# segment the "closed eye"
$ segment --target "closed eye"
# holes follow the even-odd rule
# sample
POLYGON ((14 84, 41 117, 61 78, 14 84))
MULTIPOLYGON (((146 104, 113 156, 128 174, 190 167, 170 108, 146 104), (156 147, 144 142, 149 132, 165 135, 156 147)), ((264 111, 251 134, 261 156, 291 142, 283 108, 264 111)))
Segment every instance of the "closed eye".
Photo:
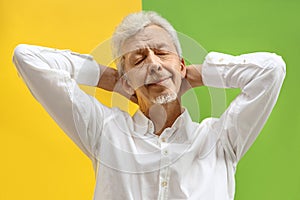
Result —
POLYGON ((169 55, 169 53, 170 52, 161 50, 157 50, 156 49, 155 54, 159 56, 169 55))
POLYGON ((135 63, 135 65, 139 65, 145 58, 145 56, 142 57, 138 59, 137 60, 135 63))

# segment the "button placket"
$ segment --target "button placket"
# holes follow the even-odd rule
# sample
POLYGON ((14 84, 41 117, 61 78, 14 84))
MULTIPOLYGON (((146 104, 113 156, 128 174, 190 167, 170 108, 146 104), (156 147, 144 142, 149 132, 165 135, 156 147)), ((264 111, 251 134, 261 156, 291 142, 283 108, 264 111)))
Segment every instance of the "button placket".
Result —
POLYGON ((169 159, 167 147, 169 145, 166 143, 162 142, 161 145, 161 153, 160 170, 160 174, 159 172, 160 180, 159 195, 159 199, 163 199, 167 198, 168 185, 169 177, 169 171, 170 159, 169 159))
POLYGON ((166 187, 167 185, 167 181, 163 181, 161 184, 162 187, 166 187))
POLYGON ((168 156, 168 150, 164 149, 166 150, 163 150, 163 154, 164 156, 168 156))
POLYGON ((154 127, 152 123, 149 124, 148 132, 151 134, 155 133, 154 132, 154 127))

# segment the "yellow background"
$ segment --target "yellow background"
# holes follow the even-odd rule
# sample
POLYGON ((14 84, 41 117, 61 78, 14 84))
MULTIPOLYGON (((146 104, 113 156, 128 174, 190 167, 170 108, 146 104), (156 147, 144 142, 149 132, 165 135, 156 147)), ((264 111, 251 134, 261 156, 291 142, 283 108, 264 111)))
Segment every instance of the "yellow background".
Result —
POLYGON ((32 96, 21 79, 17 76, 17 72, 12 63, 12 55, 14 47, 20 43, 26 43, 65 49, 69 49, 82 53, 90 53, 100 43, 110 37, 115 27, 125 15, 142 9, 140 0, 112 0, 108 1, 98 0, 75 1, 67 0, 28 0, 24 1, 18 0, 0 0, 0 88, 1 95, 0 114, 0 200, 30 199, 47 200, 75 200, 92 199, 95 180, 92 166, 89 160, 60 129, 32 96))

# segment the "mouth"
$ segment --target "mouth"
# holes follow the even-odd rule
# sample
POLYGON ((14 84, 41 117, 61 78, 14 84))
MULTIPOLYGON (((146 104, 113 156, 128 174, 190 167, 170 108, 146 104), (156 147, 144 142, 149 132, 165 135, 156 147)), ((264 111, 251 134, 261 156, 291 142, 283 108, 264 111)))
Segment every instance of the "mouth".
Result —
POLYGON ((165 77, 167 78, 158 79, 160 80, 151 81, 150 83, 146 83, 145 85, 146 87, 155 86, 160 86, 164 84, 168 79, 173 78, 171 77, 165 77))

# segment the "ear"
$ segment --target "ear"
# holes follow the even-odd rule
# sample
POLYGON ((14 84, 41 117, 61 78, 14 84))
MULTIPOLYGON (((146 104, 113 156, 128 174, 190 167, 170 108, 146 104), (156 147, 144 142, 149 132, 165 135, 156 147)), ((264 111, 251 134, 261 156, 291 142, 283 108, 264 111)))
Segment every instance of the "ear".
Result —
POLYGON ((124 77, 124 75, 121 79, 121 82, 123 90, 130 96, 134 96, 135 95, 135 91, 130 85, 128 82, 127 78, 124 77))
POLYGON ((180 64, 181 77, 184 78, 186 77, 186 67, 185 62, 183 58, 181 58, 181 66, 180 64))

